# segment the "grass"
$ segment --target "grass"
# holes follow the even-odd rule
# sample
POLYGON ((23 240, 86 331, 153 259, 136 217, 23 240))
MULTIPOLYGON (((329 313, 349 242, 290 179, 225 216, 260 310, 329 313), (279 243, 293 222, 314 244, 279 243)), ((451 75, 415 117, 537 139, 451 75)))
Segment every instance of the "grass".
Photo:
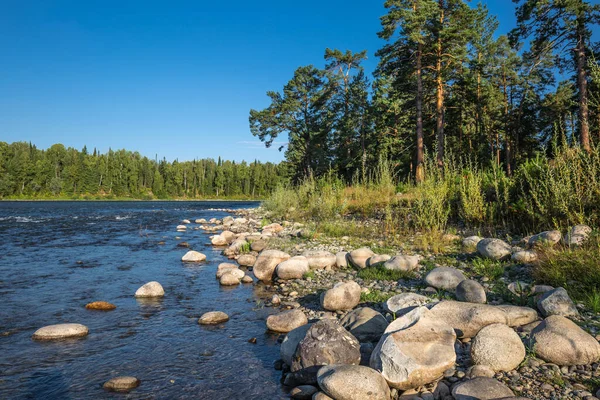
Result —
POLYGON ((308 279, 309 277, 312 281, 313 280, 317 277, 316 276, 314 271, 309 271, 303 274, 303 279, 308 279))
POLYGON ((504 273, 505 266, 502 262, 486 258, 476 257, 472 262, 472 269, 475 274, 487 277, 491 280, 496 280, 500 278, 504 273))
POLYGON ((245 254, 250 252, 251 250, 251 244, 246 242, 241 245, 239 251, 240 254, 245 254))
POLYGON ((394 296, 394 293, 388 293, 376 290, 374 290, 367 293, 363 292, 361 293, 360 300, 361 302, 370 303, 382 303, 386 301, 393 296, 394 296))
POLYGON ((370 281, 377 280, 396 281, 402 279, 410 279, 414 277, 414 274, 411 272, 396 270, 390 270, 380 266, 370 267, 362 269, 358 272, 357 276, 364 280, 370 281))

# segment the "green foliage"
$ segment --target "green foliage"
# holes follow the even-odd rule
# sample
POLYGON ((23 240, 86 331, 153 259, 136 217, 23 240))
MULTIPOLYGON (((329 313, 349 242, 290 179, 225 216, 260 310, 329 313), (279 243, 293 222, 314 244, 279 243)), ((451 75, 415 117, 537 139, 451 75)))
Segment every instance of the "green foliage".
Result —
POLYGON ((394 295, 394 293, 389 293, 376 290, 374 290, 367 292, 361 292, 360 301, 363 303, 382 303, 386 301, 394 295))
POLYGON ((414 278, 414 273, 405 271, 395 270, 390 270, 385 268, 381 266, 375 266, 362 269, 358 272, 357 277, 368 281, 377 280, 396 281, 402 279, 409 279, 414 278))
POLYGON ((314 271, 309 271, 303 274, 303 279, 306 279, 311 278, 309 279, 314 280, 316 276, 314 271))
POLYGON ((240 246, 239 251, 240 254, 245 254, 250 252, 251 250, 251 244, 247 242, 245 242, 240 246))
POLYGON ((501 277, 504 273, 505 265, 500 261, 484 258, 476 257, 472 262, 472 269, 475 274, 487 277, 491 280, 496 280, 501 277))

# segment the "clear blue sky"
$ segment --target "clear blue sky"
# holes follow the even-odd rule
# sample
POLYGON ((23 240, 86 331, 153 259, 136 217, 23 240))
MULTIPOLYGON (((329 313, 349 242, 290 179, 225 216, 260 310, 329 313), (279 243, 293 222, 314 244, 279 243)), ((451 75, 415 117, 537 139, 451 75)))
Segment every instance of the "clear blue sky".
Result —
MULTIPOLYGON (((150 157, 185 160, 209 157, 242 160, 280 161, 283 156, 276 148, 267 149, 249 132, 248 115, 250 108, 262 108, 268 105, 266 90, 280 90, 298 66, 309 64, 322 66, 325 47, 359 51, 367 48, 370 57, 365 66, 370 73, 377 62, 373 54, 384 43, 377 38, 380 16, 384 14, 383 0, 313 0, 293 1, 279 0, 231 1, 75 0, 2 0, 0 21, 0 141, 29 141, 44 149, 57 142, 80 149, 85 145, 104 152, 109 148, 134 150, 150 157)), ((488 8, 500 19, 500 34, 514 27, 513 3, 509 0, 487 0, 488 8)))

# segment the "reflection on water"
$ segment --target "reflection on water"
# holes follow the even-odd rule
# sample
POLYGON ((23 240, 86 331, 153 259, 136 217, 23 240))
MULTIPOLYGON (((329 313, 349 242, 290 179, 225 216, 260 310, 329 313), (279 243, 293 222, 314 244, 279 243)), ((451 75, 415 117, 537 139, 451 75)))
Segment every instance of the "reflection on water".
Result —
POLYGON ((224 217, 225 213, 211 210, 222 208, 251 207, 256 203, 194 202, 3 202, 0 208, 0 399, 7 399, 220 399, 287 399, 279 383, 280 375, 273 368, 273 361, 280 357, 276 337, 265 333, 264 321, 270 309, 255 309, 258 298, 270 294, 249 284, 235 288, 220 288, 215 278, 216 266, 226 259, 210 246, 207 232, 190 229, 183 233, 174 230, 181 219, 224 217), (30 339, 33 332, 42 326, 66 322, 82 323, 89 327, 90 333, 86 338, 49 342, 37 342, 30 339), (141 386, 126 395, 116 395, 104 391, 101 384, 117 375, 134 375, 142 381, 141 386), (134 298, 134 293, 143 283, 158 280, 165 288, 165 297, 160 300, 134 298), (175 246, 181 240, 188 242, 191 249, 206 253, 209 261, 201 265, 182 264, 179 259, 188 249, 175 246), (200 326, 196 321, 205 311, 222 310, 229 314, 230 320, 222 325, 210 327, 200 326), (98 299, 116 304, 117 310, 107 312, 86 310, 84 305, 98 299), (253 337, 257 338, 257 344, 247 343, 253 337))

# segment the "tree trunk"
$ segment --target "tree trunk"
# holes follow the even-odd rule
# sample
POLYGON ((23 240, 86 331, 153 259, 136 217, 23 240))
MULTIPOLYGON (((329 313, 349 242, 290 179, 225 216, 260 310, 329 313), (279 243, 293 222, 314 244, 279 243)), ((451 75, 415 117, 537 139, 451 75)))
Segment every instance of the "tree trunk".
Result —
POLYGON ((416 101, 416 114, 417 119, 416 123, 417 137, 417 154, 415 178, 417 183, 424 181, 424 157, 423 134, 422 105, 423 86, 422 81, 422 45, 420 42, 417 49, 416 60, 417 90, 416 101))
POLYGON ((503 92, 504 102, 505 136, 505 146, 506 168, 507 174, 509 177, 512 173, 511 164, 511 137, 510 133, 509 112, 507 85, 506 71, 503 71, 503 92))
MULTIPOLYGON (((437 43, 436 79, 437 92, 436 93, 436 126, 437 148, 437 164, 439 168, 443 167, 444 159, 444 134, 443 115, 444 93, 442 74, 442 44, 441 35, 438 36, 437 43)), ((444 13, 442 0, 440 0, 440 26, 442 26, 444 21, 444 13)))
POLYGON ((579 114, 580 136, 580 145, 587 153, 591 152, 589 133, 589 124, 588 120, 589 116, 588 105, 587 80, 586 72, 585 37, 585 24, 583 20, 584 15, 579 15, 577 23, 577 45, 576 49, 577 67, 577 77, 579 93, 579 114))

